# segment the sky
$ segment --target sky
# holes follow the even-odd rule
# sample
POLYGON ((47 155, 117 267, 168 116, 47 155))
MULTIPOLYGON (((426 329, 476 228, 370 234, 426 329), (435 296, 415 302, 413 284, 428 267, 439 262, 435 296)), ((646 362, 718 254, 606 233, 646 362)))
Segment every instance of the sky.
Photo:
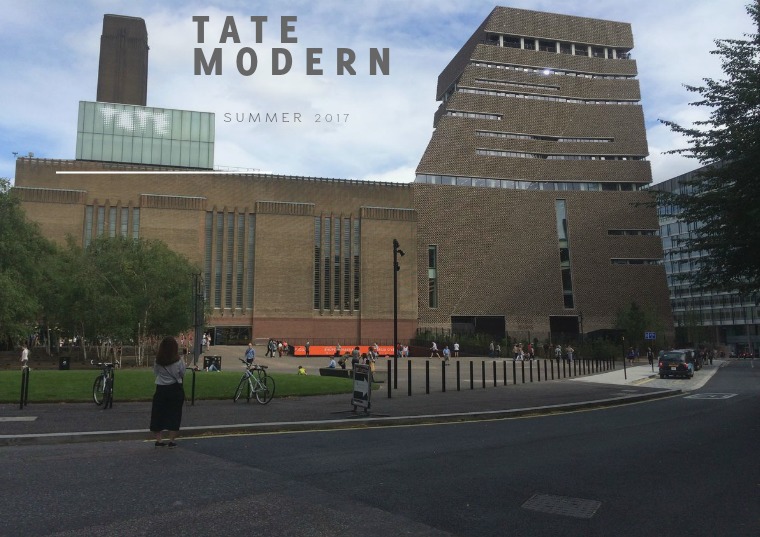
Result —
POLYGON ((99 48, 104 13, 141 17, 146 21, 150 49, 147 106, 213 112, 216 116, 215 166, 221 169, 251 170, 288 175, 402 182, 409 182, 432 134, 437 76, 496 5, 631 23, 637 63, 654 183, 698 168, 698 161, 664 153, 688 145, 657 120, 668 119, 685 126, 707 117, 708 110, 688 105, 699 97, 683 85, 701 85, 703 78, 723 79, 719 57, 712 54, 715 39, 740 38, 754 30, 745 8, 749 0, 573 0, 515 0, 499 2, 478 0, 307 0, 78 0, 0 0, 0 51, 0 177, 14 178, 16 154, 55 159, 75 159, 78 102, 96 100, 99 48), (222 47, 222 75, 194 75, 194 49, 201 48, 208 57, 214 47, 222 47), (273 76, 269 58, 273 47, 288 48, 294 60, 289 74, 273 76), (235 121, 236 115, 287 113, 300 114, 301 122, 256 123, 235 121), (248 77, 238 73, 236 55, 244 46, 255 49, 259 61, 255 72, 248 77), (371 49, 389 48, 390 74, 370 75, 369 60, 371 49), (336 74, 336 49, 349 48, 356 52, 355 76, 336 74), (306 76, 306 48, 321 48, 322 76, 306 76), (297 37, 297 44, 281 44, 280 23, 282 16, 297 16, 291 36, 297 37), (225 20, 233 15, 241 41, 219 44, 225 20), (193 16, 207 16, 203 43, 198 44, 198 28, 193 16), (266 16, 259 44, 251 16, 266 16))

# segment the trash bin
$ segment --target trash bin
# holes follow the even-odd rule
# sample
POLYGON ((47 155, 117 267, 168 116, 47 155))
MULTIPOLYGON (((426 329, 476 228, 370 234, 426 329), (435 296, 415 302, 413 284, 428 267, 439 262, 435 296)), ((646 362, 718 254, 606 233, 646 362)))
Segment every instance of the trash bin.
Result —
POLYGON ((203 365, 204 370, 208 370, 211 364, 213 363, 217 370, 221 371, 221 356, 217 356, 205 355, 203 365))
POLYGON ((61 370, 69 370, 70 368, 70 357, 66 356, 59 356, 58 365, 58 369, 61 370))

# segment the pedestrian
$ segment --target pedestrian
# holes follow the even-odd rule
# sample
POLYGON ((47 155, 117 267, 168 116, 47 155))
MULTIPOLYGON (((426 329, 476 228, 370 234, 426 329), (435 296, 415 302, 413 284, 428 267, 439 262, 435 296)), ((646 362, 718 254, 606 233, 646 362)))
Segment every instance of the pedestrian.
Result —
POLYGON ((566 352, 568 361, 572 363, 574 359, 573 354, 574 356, 574 350, 573 348, 569 343, 566 348, 566 352))
POLYGON ((494 343, 492 340, 489 345, 489 357, 492 358, 494 357, 495 348, 494 343))
POLYGON ((305 376, 307 375, 307 373, 305 369, 302 365, 299 365, 298 368, 298 375, 305 376))
POLYGON ((453 347, 454 358, 459 358, 459 355, 460 347, 458 342, 454 342, 453 347))
POLYGON ((629 365, 633 365, 634 359, 636 355, 634 350, 633 347, 630 347, 627 357, 629 361, 629 365))
POLYGON ((184 362, 180 359, 177 341, 174 337, 166 337, 160 342, 153 369, 155 380, 156 388, 153 398, 150 422, 150 431, 155 434, 155 447, 176 447, 175 441, 180 428, 182 416, 182 409, 184 401, 183 379, 185 372, 184 362), (168 444, 162 440, 163 431, 168 431, 168 444))
POLYGON ((28 361, 29 351, 28 347, 26 343, 25 342, 22 346, 21 357, 20 361, 21 361, 22 368, 28 367, 28 361))
POLYGON ((354 346, 356 347, 352 350, 351 357, 351 361, 352 369, 354 369, 356 365, 360 364, 360 349, 358 346, 354 346))
POLYGON ((494 355, 498 358, 500 358, 501 352, 501 348, 500 344, 498 344, 496 346, 495 352, 496 354, 494 355))
POLYGON ((253 362, 255 358, 255 350, 253 346, 252 342, 249 342, 247 350, 245 352, 245 359, 246 363, 249 367, 253 362))
POLYGON ((283 345, 282 341, 277 341, 277 347, 278 357, 282 357, 283 349, 283 345))
POLYGON ((448 363, 450 359, 451 352, 448 346, 449 345, 445 345, 443 351, 443 357, 444 363, 448 363))
POLYGON ((653 367, 654 358, 654 354, 650 346, 647 349, 647 358, 649 365, 653 367))
POLYGON ((305 344, 305 356, 308 358, 310 354, 310 343, 308 340, 305 344))
POLYGON ((555 358, 558 362, 561 360, 562 356, 562 349, 560 345, 561 344, 557 344, 554 351, 555 357, 555 358))
POLYGON ((432 342, 431 351, 431 359, 434 355, 439 358, 440 358, 440 356, 437 345, 435 341, 432 342))

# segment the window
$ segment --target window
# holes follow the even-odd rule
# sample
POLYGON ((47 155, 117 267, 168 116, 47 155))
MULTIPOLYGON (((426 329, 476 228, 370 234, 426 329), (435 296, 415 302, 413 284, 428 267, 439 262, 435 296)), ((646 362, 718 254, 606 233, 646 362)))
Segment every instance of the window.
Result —
POLYGON ((209 300, 211 294, 212 260, 213 216, 213 212, 207 212, 205 222, 205 245, 204 268, 204 276, 205 300, 209 300))
POLYGON ((564 307, 570 309, 574 308, 574 301, 571 270, 571 263, 568 232, 567 211, 566 200, 560 199, 555 200, 556 221, 560 256, 560 265, 564 307))
POLYGON ((84 249, 88 247, 90 243, 92 238, 93 216, 93 206, 85 206, 85 219, 84 232, 83 243, 84 249))
POLYGON ((314 309, 320 309, 321 301, 320 302, 321 280, 321 217, 315 217, 314 222, 314 305, 313 303, 314 309))
POLYGON ((216 220, 216 256, 214 270, 214 308, 221 308, 222 288, 223 243, 224 231, 224 213, 218 212, 216 220))
POLYGON ((127 237, 128 233, 128 223, 129 209, 125 207, 121 209, 120 222, 120 235, 123 237, 127 237))
POLYGON ((438 308, 437 278, 437 245, 428 245, 428 276, 429 308, 438 308))
POLYGON ((245 214, 237 214, 237 254, 235 274, 236 285, 235 302, 234 306, 237 308, 242 308, 243 306, 244 269, 245 237, 245 214))

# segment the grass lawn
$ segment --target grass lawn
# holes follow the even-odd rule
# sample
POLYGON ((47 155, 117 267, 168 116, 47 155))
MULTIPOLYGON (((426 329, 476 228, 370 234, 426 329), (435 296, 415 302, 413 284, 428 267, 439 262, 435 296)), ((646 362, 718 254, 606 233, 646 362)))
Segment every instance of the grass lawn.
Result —
MULTIPOLYGON (((85 402, 92 401, 93 384, 98 374, 98 370, 32 370, 29 375, 29 403, 60 402, 85 402)), ((300 376, 296 374, 274 374, 275 384, 275 397, 300 396, 351 393, 353 389, 352 380, 332 377, 310 376, 300 376)), ((114 381, 114 400, 119 401, 151 401, 155 389, 153 369, 123 369, 116 371, 114 381)), ((241 377, 241 372, 223 371, 210 373, 201 371, 196 373, 195 399, 231 399, 241 377)), ((0 403, 19 403, 21 388, 21 370, 0 371, 0 403)), ((184 379, 186 396, 190 398, 192 382, 192 372, 188 370, 184 379)))

